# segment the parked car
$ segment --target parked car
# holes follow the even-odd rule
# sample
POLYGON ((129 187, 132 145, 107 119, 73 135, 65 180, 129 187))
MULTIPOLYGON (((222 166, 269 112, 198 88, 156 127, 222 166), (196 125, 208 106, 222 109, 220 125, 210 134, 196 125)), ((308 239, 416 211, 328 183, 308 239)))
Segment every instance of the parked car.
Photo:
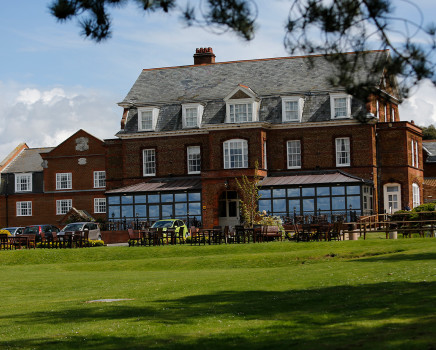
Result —
POLYGON ((178 232, 183 229, 183 236, 185 237, 189 235, 189 232, 187 227, 183 221, 178 219, 165 219, 163 220, 159 220, 154 223, 151 227, 154 228, 163 228, 165 232, 166 228, 175 228, 175 231, 178 232))
POLYGON ((24 227, 6 227, 8 228, 4 228, 0 230, 5 230, 9 231, 12 236, 19 235, 23 233, 24 227))
POLYGON ((26 226, 23 231, 23 234, 34 234, 37 236, 35 237, 37 242, 41 241, 41 233, 42 231, 45 235, 47 237, 52 235, 52 231, 57 233, 60 231, 59 228, 53 225, 47 224, 42 224, 40 225, 34 225, 26 226))
POLYGON ((58 233, 58 237, 62 237, 65 233, 66 232, 84 231, 86 230, 89 232, 88 237, 91 240, 101 240, 101 232, 98 224, 94 222, 77 222, 75 223, 71 223, 67 225, 58 233))

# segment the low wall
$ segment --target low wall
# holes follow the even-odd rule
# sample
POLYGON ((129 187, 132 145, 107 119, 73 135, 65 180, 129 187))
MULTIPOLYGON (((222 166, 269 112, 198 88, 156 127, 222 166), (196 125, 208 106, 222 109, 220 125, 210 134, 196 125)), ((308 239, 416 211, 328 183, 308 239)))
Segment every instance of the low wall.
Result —
POLYGON ((103 240, 105 244, 120 243, 127 243, 129 239, 128 231, 126 230, 119 230, 115 231, 101 231, 102 240, 103 240))

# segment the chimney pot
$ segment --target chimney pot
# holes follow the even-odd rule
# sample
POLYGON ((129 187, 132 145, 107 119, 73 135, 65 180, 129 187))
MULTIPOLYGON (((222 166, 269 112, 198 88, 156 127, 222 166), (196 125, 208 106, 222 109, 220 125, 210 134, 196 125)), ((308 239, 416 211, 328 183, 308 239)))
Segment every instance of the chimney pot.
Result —
POLYGON ((215 62, 215 56, 211 47, 207 47, 209 48, 196 48, 196 50, 194 56, 194 65, 210 64, 214 64, 215 62))

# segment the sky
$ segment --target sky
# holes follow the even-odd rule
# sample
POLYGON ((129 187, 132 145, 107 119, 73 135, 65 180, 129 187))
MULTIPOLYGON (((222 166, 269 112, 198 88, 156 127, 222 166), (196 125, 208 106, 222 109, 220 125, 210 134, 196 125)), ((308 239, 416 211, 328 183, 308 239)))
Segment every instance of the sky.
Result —
MULTIPOLYGON (((24 142, 30 147, 54 147, 81 128, 101 139, 113 138, 120 128, 122 109, 117 103, 122 101, 139 75, 142 69, 193 64, 193 55, 197 47, 213 47, 217 62, 238 60, 289 56, 283 45, 285 19, 289 11, 289 0, 257 0, 259 14, 257 19, 258 29, 254 40, 247 42, 230 32, 217 34, 203 28, 187 27, 176 14, 171 15, 155 13, 146 15, 133 4, 113 12, 113 38, 98 44, 80 36, 80 29, 76 21, 60 23, 50 14, 48 8, 49 0, 3 0, 0 6, 0 38, 2 45, 0 52, 0 159, 6 157, 19 143, 24 142)), ((429 81, 424 81, 400 107, 401 120, 414 120, 416 124, 426 126, 436 122, 436 90, 429 81)), ((435 14, 436 6, 434 0, 415 0, 425 14, 435 14)), ((399 15, 413 16, 410 8, 399 8, 399 15)), ((394 0, 397 5, 402 0, 394 0)))

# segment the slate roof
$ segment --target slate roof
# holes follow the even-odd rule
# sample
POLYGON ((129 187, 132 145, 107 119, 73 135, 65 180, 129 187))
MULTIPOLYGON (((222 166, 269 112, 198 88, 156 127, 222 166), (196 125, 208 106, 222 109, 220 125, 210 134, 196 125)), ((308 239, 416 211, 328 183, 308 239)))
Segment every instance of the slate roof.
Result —
POLYGON ((141 192, 159 192, 174 191, 197 190, 201 190, 201 180, 198 176, 198 178, 190 178, 168 179, 169 178, 161 179, 154 179, 150 181, 124 187, 106 191, 106 194, 132 193, 141 192))
POLYGON ((426 162, 427 162, 431 163, 436 162, 436 141, 423 141, 423 143, 422 145, 424 150, 427 152, 428 156, 426 160, 426 162))
POLYGON ((42 164, 43 160, 40 155, 42 153, 47 153, 51 151, 54 147, 47 147, 45 148, 31 148, 23 150, 19 156, 2 172, 5 173, 14 173, 35 172, 39 172, 43 171, 42 164))
POLYGON ((321 172, 309 172, 301 173, 293 175, 273 176, 269 176, 265 178, 260 182, 260 186, 267 187, 272 186, 295 185, 303 185, 324 184, 347 183, 362 183, 367 182, 363 179, 340 171, 323 171, 321 172))
MULTIPOLYGON (((137 106, 156 106, 160 108, 156 131, 173 131, 182 129, 181 103, 205 103, 202 125, 224 123, 226 112, 224 98, 240 84, 249 87, 261 100, 259 115, 259 122, 281 123, 281 96, 294 95, 301 95, 304 99, 302 122, 316 122, 330 120, 330 101, 329 92, 342 91, 329 83, 329 79, 335 72, 334 66, 321 55, 288 57, 228 62, 210 64, 151 69, 143 70, 124 100, 119 104, 130 109, 124 130, 117 134, 137 133, 137 106)), ((368 51, 360 68, 354 77, 357 82, 368 79, 368 67, 379 61, 388 59, 389 51, 368 51)), ((363 111, 366 112, 365 106, 362 102, 352 99, 352 117, 363 111)), ((373 76, 374 84, 378 85, 381 78, 381 76, 373 76)), ((350 53, 350 60, 354 53, 350 53)))

